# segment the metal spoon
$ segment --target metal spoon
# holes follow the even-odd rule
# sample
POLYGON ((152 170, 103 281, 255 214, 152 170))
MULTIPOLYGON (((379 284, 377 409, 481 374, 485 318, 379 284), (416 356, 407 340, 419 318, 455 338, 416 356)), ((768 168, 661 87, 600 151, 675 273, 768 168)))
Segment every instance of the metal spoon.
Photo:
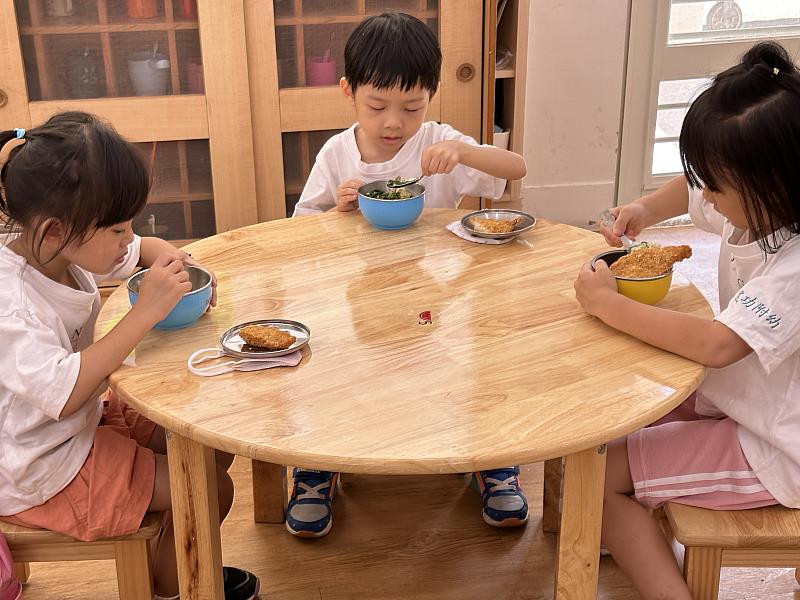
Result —
MULTIPOLYGON (((629 239, 626 235, 622 234, 620 237, 621 242, 626 252, 630 252, 635 249, 647 247, 651 245, 647 242, 635 242, 629 239)), ((607 208, 599 216, 601 223, 611 230, 613 226, 616 219, 612 213, 607 208)))
POLYGON ((412 184, 416 183, 424 176, 422 175, 418 176, 418 177, 406 180, 398 178, 396 179, 389 179, 387 182, 387 188, 395 189, 405 187, 412 184))

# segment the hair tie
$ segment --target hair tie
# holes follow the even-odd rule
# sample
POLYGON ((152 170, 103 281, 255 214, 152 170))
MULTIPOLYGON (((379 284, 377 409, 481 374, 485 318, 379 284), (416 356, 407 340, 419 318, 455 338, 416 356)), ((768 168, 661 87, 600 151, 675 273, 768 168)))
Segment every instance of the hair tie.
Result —
POLYGON ((16 135, 16 139, 21 139, 25 137, 26 131, 24 128, 17 128, 14 130, 16 135))
POLYGON ((778 75, 780 71, 779 68, 776 67, 772 69, 773 75, 776 76, 778 75))

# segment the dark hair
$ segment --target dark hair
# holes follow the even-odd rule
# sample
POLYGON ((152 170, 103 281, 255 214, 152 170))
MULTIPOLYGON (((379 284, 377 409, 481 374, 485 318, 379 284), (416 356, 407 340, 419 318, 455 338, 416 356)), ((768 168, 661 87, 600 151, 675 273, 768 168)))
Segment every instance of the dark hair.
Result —
MULTIPOLYGON (((108 227, 134 218, 145 206, 151 183, 148 167, 137 148, 93 115, 81 112, 64 112, 51 117, 47 122, 24 133, 23 143, 13 148, 0 173, 0 208, 6 227, 12 231, 31 228, 34 232, 32 253, 39 260, 43 240, 54 219, 64 227, 64 238, 57 253, 74 241, 82 242, 96 228, 108 227)), ((17 136, 16 130, 0 132, 0 148, 17 136)))
POLYGON ((800 73, 783 47, 773 42, 764 42, 756 45, 746 52, 739 64, 717 75, 710 87, 701 93, 688 110, 680 135, 680 149, 685 175, 690 185, 695 188, 705 186, 712 191, 719 191, 721 185, 731 186, 741 197, 748 224, 765 253, 774 253, 786 240, 800 233, 800 73))
POLYGON ((442 57, 438 41, 432 30, 419 19, 404 13, 390 12, 369 17, 362 21, 350 35, 345 48, 345 77, 353 92, 361 85, 371 85, 377 88, 388 88, 399 86, 405 92, 418 85, 434 95, 439 85, 442 57))

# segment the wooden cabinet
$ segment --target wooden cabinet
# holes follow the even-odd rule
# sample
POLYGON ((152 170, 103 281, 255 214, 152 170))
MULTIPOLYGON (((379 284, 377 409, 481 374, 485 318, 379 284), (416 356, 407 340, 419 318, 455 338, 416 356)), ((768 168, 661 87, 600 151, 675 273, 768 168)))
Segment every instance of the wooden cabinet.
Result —
POLYGON ((0 128, 29 127, 62 110, 86 110, 108 119, 126 138, 140 144, 153 166, 154 183, 147 207, 135 223, 137 233, 157 234, 178 244, 257 221, 252 133, 243 5, 241 1, 195 0, 0 0, 0 104, 0 128))
MULTIPOLYGON (((338 81, 343 74, 343 48, 350 33, 365 16, 393 10, 411 13, 430 25, 439 37, 443 52, 442 81, 427 118, 446 122, 479 140, 492 142, 486 123, 493 121, 495 90, 494 41, 483 15, 496 15, 498 0, 0 0, 0 128, 29 127, 62 110, 80 109, 105 117, 125 136, 141 145, 153 164, 154 185, 147 208, 135 223, 138 233, 155 234, 180 244, 236 227, 290 215, 319 149, 330 136, 350 126, 356 117, 339 90, 338 81)), ((527 0, 510 0, 496 37, 517 36, 517 20, 527 19, 527 0)), ((516 78, 500 79, 504 91, 512 80, 511 96, 518 102, 523 85, 519 83, 524 56, 516 56, 516 78)), ((512 148, 521 152, 521 122, 514 121, 512 148)), ((517 104, 510 114, 519 116, 517 104)))
MULTIPOLYGON (((483 140, 491 144, 498 129, 507 136, 508 149, 523 155, 526 64, 528 46, 529 0, 487 0, 484 38, 486 42, 484 46, 484 89, 483 140)), ((508 183, 502 198, 493 204, 512 202, 515 206, 520 204, 522 181, 513 181, 508 183)))

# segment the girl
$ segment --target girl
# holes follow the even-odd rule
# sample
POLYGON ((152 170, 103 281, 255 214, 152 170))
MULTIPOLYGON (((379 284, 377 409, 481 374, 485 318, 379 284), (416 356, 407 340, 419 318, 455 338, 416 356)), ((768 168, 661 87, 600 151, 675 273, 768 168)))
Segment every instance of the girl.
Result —
POLYGON ((800 74, 781 45, 762 42, 747 52, 739 64, 718 75, 688 109, 679 141, 685 174, 654 193, 617 209, 613 230, 602 231, 609 242, 619 247, 622 233, 635 238, 646 226, 689 211, 696 226, 720 234, 719 285, 721 312, 714 321, 637 303, 616 293, 615 280, 602 261, 594 271, 585 264, 575 283, 577 298, 585 310, 616 329, 710 367, 707 377, 694 396, 660 422, 609 445, 602 540, 644 599, 666 598, 691 599, 676 562, 650 511, 668 501, 716 509, 740 509, 776 504, 800 508, 800 351, 800 312, 797 305, 800 265, 800 74))
MULTIPOLYGON (((13 523, 55 530, 85 541, 136 532, 146 511, 166 511, 171 506, 164 430, 129 409, 111 393, 104 403, 99 397, 101 387, 156 322, 165 317, 184 293, 192 288, 182 264, 192 262, 189 256, 159 238, 140 238, 133 233, 132 221, 145 205, 150 186, 149 171, 134 146, 88 113, 73 112, 56 115, 39 128, 0 132, 0 147, 17 138, 0 173, 0 207, 7 232, 0 240, 0 439, 0 518, 13 523), (129 276, 138 265, 151 268, 143 281, 138 302, 106 336, 92 344, 100 300, 96 281, 129 276)), ((167 524, 160 540, 154 567, 154 588, 159 597, 177 598, 176 558, 171 524, 167 524)), ((227 599, 256 598, 259 579, 245 571, 225 567, 225 590, 227 599)), ((231 506, 234 489, 227 469, 233 457, 219 455, 218 466, 220 513, 224 518, 231 506)))

